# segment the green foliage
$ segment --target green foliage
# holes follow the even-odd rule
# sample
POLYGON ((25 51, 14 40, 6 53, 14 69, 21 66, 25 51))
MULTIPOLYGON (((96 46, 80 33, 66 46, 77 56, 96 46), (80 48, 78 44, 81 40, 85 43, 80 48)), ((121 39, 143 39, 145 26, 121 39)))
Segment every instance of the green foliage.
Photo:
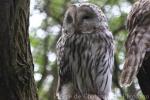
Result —
POLYGON ((53 17, 60 17, 60 12, 64 12, 62 11, 65 10, 60 7, 63 6, 64 1, 62 0, 52 0, 51 5, 50 3, 49 7, 51 10, 51 14, 55 16, 53 17))

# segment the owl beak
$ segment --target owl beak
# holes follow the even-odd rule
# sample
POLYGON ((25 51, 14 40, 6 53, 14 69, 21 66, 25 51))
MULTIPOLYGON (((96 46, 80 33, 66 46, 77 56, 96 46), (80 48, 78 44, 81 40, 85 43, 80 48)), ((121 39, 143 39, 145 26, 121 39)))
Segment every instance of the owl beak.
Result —
POLYGON ((82 32, 79 30, 79 22, 78 17, 77 13, 78 15, 78 10, 76 6, 74 5, 72 5, 72 8, 70 12, 71 12, 71 15, 73 19, 74 33, 74 34, 78 34, 82 32))
POLYGON ((77 17, 77 13, 76 15, 75 20, 74 26, 75 24, 75 34, 81 34, 80 26, 80 22, 77 17))
POLYGON ((79 28, 79 25, 77 24, 75 24, 75 34, 80 34, 81 32, 79 28))

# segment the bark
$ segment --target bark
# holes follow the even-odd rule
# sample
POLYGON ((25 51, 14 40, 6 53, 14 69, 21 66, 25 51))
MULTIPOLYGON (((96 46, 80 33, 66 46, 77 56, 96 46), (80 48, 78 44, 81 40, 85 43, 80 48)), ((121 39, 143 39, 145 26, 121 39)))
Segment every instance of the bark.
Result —
POLYGON ((29 7, 30 1, 28 0, 0 0, 0 100, 35 100, 39 99, 37 97, 35 84, 33 74, 33 65, 32 56, 30 50, 30 46, 28 33, 29 21, 29 7))

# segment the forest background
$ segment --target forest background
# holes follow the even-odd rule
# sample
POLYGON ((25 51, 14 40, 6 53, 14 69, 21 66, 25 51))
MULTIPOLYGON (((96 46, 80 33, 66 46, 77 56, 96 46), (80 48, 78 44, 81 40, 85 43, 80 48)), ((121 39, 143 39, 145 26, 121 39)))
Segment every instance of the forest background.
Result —
POLYGON ((125 56, 125 51, 124 44, 127 37, 126 22, 127 15, 131 9, 132 5, 134 2, 134 0, 31 0, 30 9, 30 29, 29 33, 30 37, 31 49, 33 57, 34 65, 34 75, 36 82, 38 90, 39 99, 42 100, 57 100, 55 99, 55 95, 57 84, 57 75, 58 67, 56 63, 56 53, 55 46, 57 41, 60 36, 61 28, 62 23, 64 14, 68 6, 73 3, 82 2, 88 2, 93 3, 99 6, 103 10, 106 15, 108 19, 110 29, 112 32, 114 36, 116 48, 115 51, 115 55, 114 59, 115 59, 113 71, 113 80, 112 91, 110 95, 111 99, 114 100, 144 100, 143 94, 141 92, 140 88, 139 88, 137 80, 128 88, 121 88, 118 82, 121 70, 122 70, 125 56))

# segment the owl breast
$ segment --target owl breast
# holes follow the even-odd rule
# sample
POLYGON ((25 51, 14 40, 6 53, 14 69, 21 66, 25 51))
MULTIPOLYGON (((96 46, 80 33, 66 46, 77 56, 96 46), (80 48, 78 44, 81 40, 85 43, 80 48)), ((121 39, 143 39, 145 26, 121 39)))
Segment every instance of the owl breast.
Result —
POLYGON ((64 51, 65 51, 64 57, 66 61, 67 62, 68 62, 71 73, 71 75, 75 90, 78 91, 83 94, 90 93, 95 94, 99 92, 104 93, 104 94, 109 92, 107 91, 110 91, 110 83, 107 83, 108 80, 111 81, 111 74, 108 75, 110 75, 108 78, 107 74, 110 73, 111 73, 111 68, 107 67, 112 65, 110 56, 112 56, 111 52, 107 50, 107 46, 111 46, 111 44, 105 45, 107 44, 106 41, 96 34, 85 34, 81 35, 76 34, 71 36, 67 39, 64 47, 65 47, 64 51))

